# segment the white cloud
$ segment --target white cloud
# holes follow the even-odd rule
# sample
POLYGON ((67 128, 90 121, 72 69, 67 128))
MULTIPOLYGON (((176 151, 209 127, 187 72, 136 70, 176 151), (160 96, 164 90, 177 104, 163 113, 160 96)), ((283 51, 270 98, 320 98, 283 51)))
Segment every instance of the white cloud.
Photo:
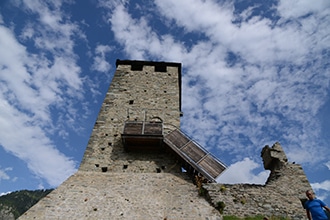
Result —
POLYGON ((11 171, 13 169, 10 167, 8 167, 4 169, 0 169, 0 183, 2 179, 3 180, 9 180, 10 178, 10 177, 7 173, 7 171, 11 171))
POLYGON ((98 4, 100 7, 104 7, 110 9, 112 9, 118 6, 119 5, 127 5, 129 2, 129 0, 114 0, 110 1, 106 0, 98 0, 98 4))
POLYGON ((315 190, 323 190, 330 191, 330 180, 325 180, 325 181, 318 183, 311 183, 312 188, 315 190))
POLYGON ((0 106, 1 110, 0 115, 0 146, 25 162, 34 175, 47 181, 51 186, 55 187, 76 171, 77 162, 65 155, 57 149, 51 137, 65 127, 74 126, 75 119, 84 115, 78 115, 74 105, 83 98, 82 92, 83 80, 79 75, 81 70, 76 63, 77 58, 73 50, 75 36, 83 37, 76 25, 67 20, 67 16, 60 11, 61 1, 51 3, 53 8, 49 9, 47 3, 43 1, 27 1, 22 1, 24 7, 31 13, 36 13, 37 20, 27 20, 19 39, 15 37, 14 28, 10 28, 0 25, 0 46, 3 50, 0 54, 0 106), (31 53, 32 44, 38 49, 38 53, 31 53), (29 45, 29 50, 22 44, 29 45))
POLYGON ((47 180, 50 185, 56 186, 67 178, 76 171, 76 163, 55 149, 51 141, 40 127, 33 124, 27 116, 13 108, 0 97, 0 106, 2 110, 0 114, 0 123, 2 124, 0 140, 1 145, 9 152, 26 162, 29 168, 34 174, 47 180))
POLYGON ((321 13, 325 11, 323 10, 330 7, 330 2, 326 0, 321 0, 313 2, 308 0, 294 0, 290 1, 280 0, 279 3, 278 8, 280 15, 286 19, 293 18, 298 18, 302 16, 305 16, 311 13, 321 13))
POLYGON ((217 182, 220 183, 228 183, 232 184, 236 183, 265 184, 266 181, 269 175, 269 171, 263 171, 257 174, 253 174, 253 170, 260 167, 260 165, 249 158, 245 158, 241 161, 239 161, 231 165, 217 178, 217 182))
MULTIPOLYGON (((36 47, 42 50, 45 50, 57 55, 65 56, 69 55, 74 57, 73 49, 74 45, 74 41, 72 39, 73 36, 84 38, 84 34, 81 33, 77 24, 73 23, 68 20, 69 17, 61 11, 63 1, 54 1, 48 2, 37 0, 33 1, 29 0, 24 0, 23 3, 24 3, 23 7, 31 13, 31 12, 36 14, 38 18, 38 22, 32 21, 27 21, 27 28, 32 28, 36 30, 32 32, 29 30, 29 36, 31 39, 31 33, 34 33, 33 38, 36 47)), ((66 4, 69 2, 65 2, 66 4)))
POLYGON ((231 34, 235 28, 235 26, 230 25, 232 20, 233 5, 229 4, 218 4, 214 1, 201 1, 203 0, 194 1, 194 5, 188 0, 177 1, 173 0, 165 1, 158 0, 154 2, 159 9, 159 13, 163 16, 174 20, 176 25, 184 27, 187 31, 200 32, 209 32, 211 36, 221 25, 223 30, 222 34, 217 36, 218 39, 227 39, 231 34))
MULTIPOLYGON (((128 56, 134 59, 156 59, 183 62, 182 96, 184 116, 182 120, 183 129, 191 136, 195 137, 201 144, 222 150, 227 150, 234 154, 244 150, 249 151, 266 143, 280 141, 291 159, 299 163, 314 163, 325 158, 324 154, 318 154, 326 149, 318 140, 321 130, 317 115, 319 110, 326 100, 330 75, 330 71, 322 69, 327 60, 323 55, 324 48, 328 48, 329 37, 327 25, 330 18, 324 13, 329 9, 318 7, 313 11, 314 15, 298 20, 303 23, 291 22, 284 16, 277 26, 269 18, 256 17, 243 21, 238 25, 231 22, 235 19, 233 5, 218 3, 211 1, 195 1, 193 5, 188 1, 170 1, 155 1, 158 8, 157 15, 161 14, 161 21, 171 29, 184 30, 177 36, 184 36, 192 33, 202 37, 190 41, 167 33, 160 35, 152 25, 152 15, 133 17, 123 4, 112 8, 109 14, 111 27, 116 39, 122 44, 128 56), (228 60, 228 51, 237 57, 230 66, 228 60), (307 150, 312 155, 320 155, 312 158, 303 154, 307 150), (310 145, 314 146, 311 150, 310 145)), ((279 6, 278 11, 285 10, 279 6)))
POLYGON ((0 197, 1 196, 11 193, 11 191, 7 191, 9 192, 0 193, 0 197))
POLYGON ((109 71, 111 68, 111 63, 110 65, 108 61, 107 63, 106 54, 112 51, 111 47, 107 45, 98 45, 95 50, 94 62, 92 66, 92 69, 100 72, 109 72, 109 71))
POLYGON ((122 5, 119 5, 113 12, 110 16, 109 22, 111 22, 111 29, 115 34, 115 38, 121 43, 125 45, 125 50, 128 56, 132 59, 146 59, 147 56, 151 55, 156 56, 162 59, 180 60, 182 57, 182 47, 174 42, 173 38, 169 35, 159 36, 149 27, 145 18, 142 18, 139 20, 132 19, 130 15, 122 5))
POLYGON ((330 161, 329 161, 325 163, 326 167, 330 170, 330 161))
POLYGON ((329 198, 330 186, 330 180, 327 180, 323 181, 319 183, 311 183, 311 185, 313 189, 316 193, 318 198, 322 200, 324 200, 328 198, 329 198))

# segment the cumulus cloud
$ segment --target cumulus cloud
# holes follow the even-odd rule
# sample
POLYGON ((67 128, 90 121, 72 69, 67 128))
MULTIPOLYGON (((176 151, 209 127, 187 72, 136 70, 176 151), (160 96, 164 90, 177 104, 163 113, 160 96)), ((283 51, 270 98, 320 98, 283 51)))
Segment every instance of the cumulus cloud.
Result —
POLYGON ((257 163, 249 158, 245 158, 243 160, 232 164, 217 178, 217 182, 220 183, 227 183, 234 184, 236 183, 265 184, 266 181, 269 175, 269 171, 262 171, 257 174, 256 175, 253 171, 261 166, 257 163))
POLYGON ((325 181, 318 183, 311 183, 313 189, 318 190, 325 190, 330 191, 330 180, 325 180, 325 181))
MULTIPOLYGON (((311 185, 313 189, 316 193, 318 198, 322 200, 329 198, 330 186, 330 180, 328 179, 325 180, 320 182, 315 182, 311 183, 311 185)), ((328 171, 324 171, 324 177, 328 177, 327 176, 330 170, 330 163, 328 160, 328 162, 324 164, 328 169, 328 171)))

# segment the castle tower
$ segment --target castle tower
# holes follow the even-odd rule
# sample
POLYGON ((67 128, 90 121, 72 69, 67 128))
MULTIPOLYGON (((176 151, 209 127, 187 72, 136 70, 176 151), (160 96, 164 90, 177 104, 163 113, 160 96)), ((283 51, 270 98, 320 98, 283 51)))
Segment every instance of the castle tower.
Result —
POLYGON ((176 162, 169 158, 165 159, 163 152, 162 136, 171 129, 180 127, 180 123, 181 103, 180 99, 181 85, 181 64, 177 63, 150 62, 136 61, 123 61, 117 60, 116 64, 117 68, 103 104, 100 111, 87 147, 84 157, 79 170, 84 171, 107 172, 119 172, 148 173, 171 167, 176 162))
POLYGON ((220 213, 215 209, 203 198, 198 195, 198 190, 190 177, 203 176, 210 182, 214 182, 216 177, 225 169, 224 165, 180 130, 181 102, 181 63, 117 60, 116 64, 117 68, 96 121, 81 164, 77 173, 72 176, 56 189, 20 217, 20 219, 146 219, 221 219, 220 213), (182 172, 183 167, 187 172, 182 172))

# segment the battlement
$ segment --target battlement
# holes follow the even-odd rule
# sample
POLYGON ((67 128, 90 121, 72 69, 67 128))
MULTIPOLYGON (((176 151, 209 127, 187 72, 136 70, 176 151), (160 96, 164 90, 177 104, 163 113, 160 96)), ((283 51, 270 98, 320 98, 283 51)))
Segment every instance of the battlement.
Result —
POLYGON ((146 61, 140 60, 121 60, 117 59, 116 62, 116 67, 118 68, 119 65, 129 65, 131 66, 131 70, 138 70, 142 71, 143 70, 143 66, 154 66, 155 68, 155 72, 167 72, 166 69, 169 66, 178 68, 178 72, 181 78, 181 63, 167 62, 146 61))
MULTIPOLYGON (((153 61, 133 60, 121 60, 117 59, 116 62, 116 66, 118 70, 118 67, 123 66, 123 67, 128 66, 130 69, 130 71, 143 71, 148 69, 151 70, 147 67, 153 67, 153 72, 167 72, 171 74, 168 67, 176 69, 177 73, 174 75, 177 75, 178 79, 178 94, 179 106, 180 112, 181 110, 181 70, 182 66, 181 63, 169 62, 159 62, 153 61)), ((181 116, 182 116, 182 112, 181 111, 181 116)))

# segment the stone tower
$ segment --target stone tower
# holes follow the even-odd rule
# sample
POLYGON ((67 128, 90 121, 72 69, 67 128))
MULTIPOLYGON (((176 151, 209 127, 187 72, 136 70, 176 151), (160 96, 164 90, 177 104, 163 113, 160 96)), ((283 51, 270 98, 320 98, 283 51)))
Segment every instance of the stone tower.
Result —
POLYGON ((215 178, 225 169, 224 165, 203 148, 193 141, 180 130, 181 102, 181 63, 117 60, 116 64, 117 68, 95 124, 79 170, 56 189, 20 217, 20 219, 141 219, 221 219, 220 213, 198 194, 198 190, 192 181, 191 176, 203 176, 210 182, 214 182, 215 178))
POLYGON ((125 173, 129 172, 138 173, 148 173, 173 166, 174 161, 169 158, 165 159, 165 155, 159 154, 163 149, 161 138, 162 134, 162 129, 164 134, 171 129, 180 127, 180 123, 181 103, 180 99, 181 87, 181 64, 175 63, 164 63, 133 61, 116 61, 117 68, 96 122, 86 150, 79 170, 84 171, 116 172, 125 173), (160 132, 151 132, 147 135, 141 130, 157 126, 159 125, 160 132), (131 131, 128 134, 124 134, 124 130, 131 128, 136 129, 141 129, 137 134, 131 131), (134 146, 129 144, 124 146, 128 142, 135 142, 134 146), (158 151, 158 153, 149 153, 152 151, 158 151))

